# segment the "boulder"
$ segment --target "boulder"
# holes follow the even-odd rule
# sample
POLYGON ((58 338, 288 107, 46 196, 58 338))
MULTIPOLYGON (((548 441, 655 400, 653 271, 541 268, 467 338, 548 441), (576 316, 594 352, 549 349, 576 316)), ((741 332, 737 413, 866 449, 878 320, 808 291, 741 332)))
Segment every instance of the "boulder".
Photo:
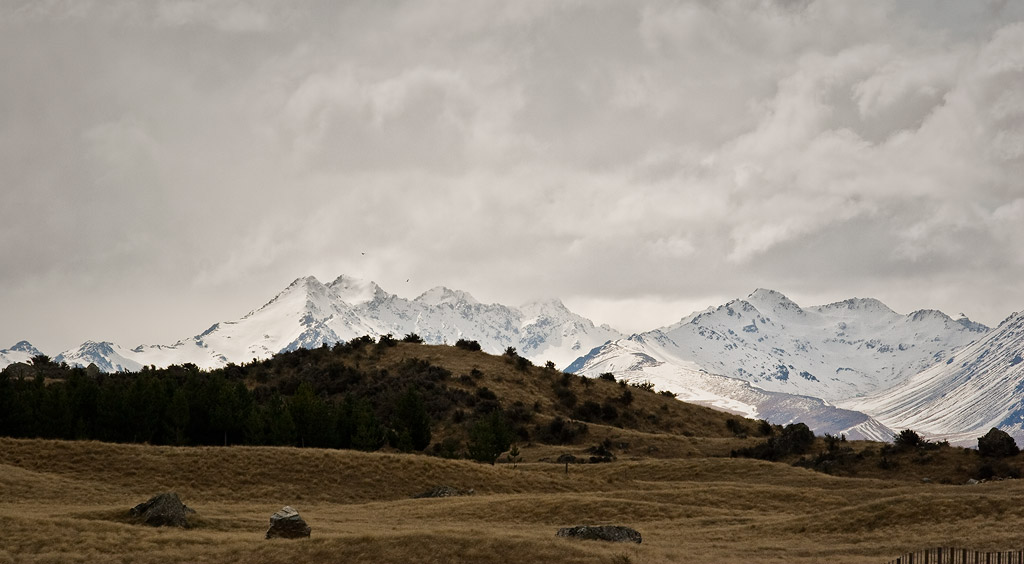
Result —
POLYGON ((462 496, 472 495, 476 492, 472 489, 464 490, 448 486, 440 485, 442 486, 437 486, 428 491, 412 496, 416 499, 423 498, 436 498, 462 496))
POLYGON ((640 544, 642 540, 641 535, 638 531, 628 527, 608 525, 600 526, 590 526, 585 525, 558 529, 556 535, 560 537, 577 538, 589 540, 600 540, 612 542, 632 542, 640 544))
POLYGON ((304 538, 309 537, 311 533, 311 529, 301 517, 297 511, 289 506, 285 506, 270 517, 270 527, 267 532, 265 538, 304 538))
POLYGON ((162 493, 130 509, 129 514, 137 523, 153 526, 173 526, 185 528, 189 528, 188 515, 195 514, 194 510, 184 505, 176 493, 162 493))

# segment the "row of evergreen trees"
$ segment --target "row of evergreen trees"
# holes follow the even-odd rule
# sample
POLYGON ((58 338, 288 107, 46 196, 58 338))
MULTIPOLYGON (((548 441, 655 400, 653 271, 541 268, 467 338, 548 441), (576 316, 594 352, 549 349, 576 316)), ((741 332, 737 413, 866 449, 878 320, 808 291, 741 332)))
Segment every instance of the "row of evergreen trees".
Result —
POLYGON ((375 450, 387 444, 405 451, 424 450, 431 442, 431 422, 420 391, 413 385, 394 395, 368 397, 346 394, 339 400, 328 399, 305 380, 288 396, 266 386, 250 389, 242 378, 229 378, 223 369, 207 372, 190 365, 157 370, 147 369, 135 374, 88 374, 85 369, 47 365, 45 359, 36 359, 32 377, 12 377, 9 370, 0 374, 0 435, 27 438, 82 439, 174 445, 284 445, 375 450))

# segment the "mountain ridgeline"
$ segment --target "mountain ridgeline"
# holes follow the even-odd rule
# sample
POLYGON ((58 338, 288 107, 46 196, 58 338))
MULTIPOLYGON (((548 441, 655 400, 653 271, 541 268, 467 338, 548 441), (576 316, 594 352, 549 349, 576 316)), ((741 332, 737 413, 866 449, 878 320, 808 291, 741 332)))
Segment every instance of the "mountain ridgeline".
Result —
POLYGON ((462 338, 478 341, 486 353, 499 354, 510 346, 535 363, 551 361, 563 368, 590 349, 623 335, 607 326, 596 326, 590 321, 570 311, 558 300, 532 302, 517 308, 496 304, 482 304, 466 292, 440 287, 434 288, 411 300, 386 292, 374 282, 366 282, 343 275, 326 285, 311 276, 297 279, 267 303, 238 320, 218 323, 194 337, 183 339, 171 345, 140 345, 130 349, 114 343, 91 341, 55 357, 58 362, 86 366, 92 363, 104 371, 138 370, 142 367, 191 363, 203 368, 213 368, 267 358, 276 353, 329 345, 363 336, 419 334, 427 344, 453 343, 462 338))
MULTIPOLYGON (((130 349, 115 343, 89 341, 54 358, 55 362, 113 372, 186 364, 209 370, 269 359, 275 354, 348 342, 361 336, 418 334, 428 344, 450 344, 462 339, 477 341, 485 352, 498 354, 512 346, 522 358, 593 378, 608 372, 627 382, 649 383, 691 402, 774 423, 805 422, 816 432, 888 441, 899 429, 920 428, 931 438, 965 442, 991 424, 1024 439, 1019 389, 1024 389, 1024 364, 1014 360, 1024 353, 1024 332, 1016 330, 1015 315, 993 330, 964 316, 954 318, 933 309, 899 315, 874 298, 854 298, 820 306, 802 307, 777 291, 758 289, 748 296, 688 315, 675 324, 628 336, 569 311, 559 300, 534 302, 518 307, 480 303, 467 292, 437 287, 411 300, 389 293, 376 284, 343 275, 326 285, 312 277, 299 278, 263 306, 234 321, 220 322, 195 336, 170 345, 140 345, 130 349)), ((25 362, 39 351, 24 341, 0 352, 0 366, 25 362)))

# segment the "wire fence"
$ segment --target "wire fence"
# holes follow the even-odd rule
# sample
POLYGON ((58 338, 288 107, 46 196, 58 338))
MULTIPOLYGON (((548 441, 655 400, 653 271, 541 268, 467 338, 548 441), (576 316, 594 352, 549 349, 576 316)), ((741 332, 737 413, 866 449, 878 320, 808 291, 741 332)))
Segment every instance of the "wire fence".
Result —
POLYGON ((903 554, 894 560, 890 560, 887 564, 1024 564, 1024 551, 990 552, 981 552, 960 548, 944 547, 903 554))

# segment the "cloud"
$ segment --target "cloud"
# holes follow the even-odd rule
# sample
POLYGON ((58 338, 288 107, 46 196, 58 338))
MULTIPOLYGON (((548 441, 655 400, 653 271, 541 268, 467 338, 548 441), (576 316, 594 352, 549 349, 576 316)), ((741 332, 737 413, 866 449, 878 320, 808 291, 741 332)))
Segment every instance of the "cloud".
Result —
MULTIPOLYGON (((0 8, 0 59, 11 87, 0 90, 0 263, 18 265, 0 272, 0 307, 8 317, 0 337, 19 340, 21 326, 46 332, 25 303, 45 302, 67 312, 90 300, 127 315, 140 307, 165 323, 132 333, 130 341, 170 341, 194 332, 190 313, 205 312, 210 322, 243 314, 298 275, 353 273, 412 294, 438 284, 464 288, 484 299, 508 302, 556 295, 639 330, 682 317, 671 308, 745 294, 757 286, 775 287, 805 301, 873 294, 897 308, 937 307, 1001 318, 1024 294, 1013 282, 1024 274, 1017 247, 1024 236, 1019 180, 1024 172, 1024 11, 1015 4, 769 1, 597 3, 591 2, 316 2, 294 5, 256 1, 107 2, 31 2, 0 8), (152 304, 152 294, 174 296, 174 304, 152 304)), ((94 336, 81 325, 66 329, 80 340, 94 336)), ((103 321, 114 334, 127 322, 103 321)))
POLYGON ((157 4, 156 13, 157 22, 171 26, 196 25, 208 25, 225 32, 260 32, 269 30, 276 19, 269 8, 274 4, 247 0, 162 0, 157 4))

